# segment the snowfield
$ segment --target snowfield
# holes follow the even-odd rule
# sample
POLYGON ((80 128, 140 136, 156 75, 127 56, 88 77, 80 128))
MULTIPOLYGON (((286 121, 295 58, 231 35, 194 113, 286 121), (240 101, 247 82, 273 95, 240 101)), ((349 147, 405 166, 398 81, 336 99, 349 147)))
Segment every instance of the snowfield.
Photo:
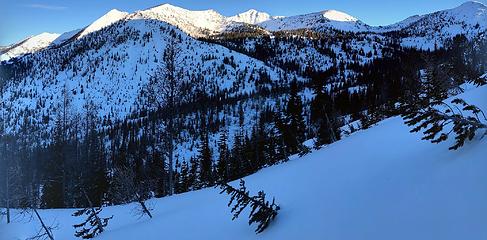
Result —
MULTIPOLYGON (((312 239, 346 240, 359 239, 381 240, 442 239, 487 239, 487 157, 487 139, 476 139, 457 151, 448 151, 453 139, 439 145, 420 140, 420 134, 411 134, 401 118, 395 117, 381 122, 375 127, 355 133, 345 139, 301 158, 294 157, 287 163, 265 169, 245 179, 252 194, 256 194, 258 190, 264 190, 269 198, 275 197, 282 209, 276 219, 266 231, 258 235, 254 233, 255 226, 248 227, 246 213, 232 223, 230 210, 227 206, 228 195, 219 195, 219 189, 212 188, 149 201, 154 210, 154 219, 138 219, 133 214, 134 205, 108 207, 102 212, 104 216, 115 216, 110 222, 107 231, 101 235, 97 239, 195 239, 312 239)), ((83 220, 71 216, 74 210, 40 210, 41 214, 47 223, 53 223, 59 227, 54 232, 56 239, 75 239, 72 225, 83 220)), ((13 224, 6 226, 4 218, 0 224, 0 236, 2 240, 23 239, 33 236, 39 227, 37 222, 17 216, 13 224)), ((487 85, 470 91, 459 96, 483 109, 487 109, 487 85)))

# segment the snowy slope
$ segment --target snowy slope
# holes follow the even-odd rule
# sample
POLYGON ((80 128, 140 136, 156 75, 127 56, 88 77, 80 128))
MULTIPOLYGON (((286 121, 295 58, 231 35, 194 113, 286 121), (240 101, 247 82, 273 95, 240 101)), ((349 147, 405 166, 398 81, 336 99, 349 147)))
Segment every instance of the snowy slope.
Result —
MULTIPOLYGON (((230 210, 227 206, 228 196, 218 194, 218 189, 207 189, 150 201, 155 210, 153 219, 138 219, 132 215, 133 205, 109 207, 102 212, 106 216, 114 216, 109 225, 108 230, 96 239, 160 239, 161 234, 176 239, 317 239, 340 240, 344 239, 379 240, 430 240, 487 239, 487 208, 486 167, 487 140, 476 139, 457 151, 448 151, 451 141, 437 145, 420 140, 421 135, 411 134, 400 118, 396 117, 384 121, 368 130, 358 132, 343 140, 301 158, 296 158, 287 163, 265 169, 245 179, 252 194, 262 189, 266 191, 268 197, 275 197, 282 209, 276 219, 262 235, 255 235, 252 228, 248 226, 245 212, 238 220, 232 222, 230 210)), ((48 223, 58 223, 59 227, 54 233, 57 239, 74 239, 72 225, 81 221, 71 216, 74 210, 42 210, 41 214, 48 223)), ((6 240, 30 237, 37 231, 38 224, 28 224, 28 219, 16 218, 15 223, 8 226, 4 223, 0 224, 0 235, 6 240)), ((469 91, 461 97, 483 109, 487 109, 487 86, 469 91)))
POLYGON ((67 32, 66 32, 62 34, 52 42, 52 45, 58 45, 63 43, 68 40, 72 38, 76 35, 82 31, 82 29, 78 29, 74 30, 71 31, 67 32))
POLYGON ((166 22, 179 28, 188 34, 194 37, 201 37, 220 33, 242 25, 242 24, 231 21, 224 16, 214 10, 192 11, 168 4, 165 4, 142 11, 138 11, 130 16, 131 19, 152 19, 166 22))
POLYGON ((273 17, 267 13, 263 12, 260 12, 254 9, 251 9, 247 11, 228 18, 228 20, 236 22, 241 22, 251 24, 257 24, 270 20, 275 18, 273 17))
POLYGON ((419 20, 423 18, 423 16, 419 15, 415 15, 410 17, 409 17, 404 20, 401 21, 387 26, 381 26, 377 27, 372 31, 379 32, 385 32, 398 31, 403 29, 409 26, 419 20))
POLYGON ((408 46, 412 46, 425 49, 433 49, 435 44, 435 43, 440 46, 444 43, 446 39, 451 38, 458 34, 463 34, 470 39, 476 37, 487 30, 487 6, 479 2, 466 2, 458 7, 425 15, 415 21, 411 24, 402 29, 402 33, 407 36, 403 40, 403 45, 408 46))
POLYGON ((81 38, 91 33, 99 30, 103 28, 111 25, 116 22, 121 20, 127 16, 128 14, 127 12, 123 12, 116 9, 113 9, 98 19, 88 26, 79 34, 78 38, 81 38))
POLYGON ((28 38, 17 44, 5 48, 0 54, 0 61, 8 60, 12 58, 20 56, 25 54, 32 53, 38 51, 47 47, 56 39, 60 36, 60 34, 50 33, 41 33, 41 34, 34 36, 28 38))
POLYGON ((354 17, 342 12, 334 10, 328 10, 320 12, 275 19, 264 22, 259 25, 270 31, 292 30, 303 29, 311 29, 321 31, 328 29, 334 29, 346 31, 360 32, 369 30, 369 26, 354 17))
MULTIPOLYGON (((22 58, 30 67, 24 70, 25 81, 20 82, 8 81, 2 101, 8 102, 7 119, 10 119, 8 130, 16 133, 21 124, 19 116, 28 114, 34 123, 41 123, 42 116, 55 117, 54 112, 60 100, 61 92, 65 87, 72 93, 74 111, 81 114, 83 105, 89 97, 99 107, 99 117, 102 119, 109 116, 113 119, 122 120, 129 115, 138 104, 143 104, 139 98, 142 90, 158 66, 171 31, 181 35, 181 47, 180 62, 184 69, 185 78, 193 83, 194 88, 204 86, 204 90, 210 97, 224 91, 228 96, 256 92, 260 71, 266 72, 272 81, 276 81, 285 74, 281 69, 271 68, 262 62, 218 45, 196 40, 164 22, 144 19, 126 19, 101 30, 94 32, 60 47, 47 49, 22 58), (231 59, 232 63, 224 64, 224 58, 231 59)), ((49 122, 46 131, 54 124, 54 120, 49 122)))

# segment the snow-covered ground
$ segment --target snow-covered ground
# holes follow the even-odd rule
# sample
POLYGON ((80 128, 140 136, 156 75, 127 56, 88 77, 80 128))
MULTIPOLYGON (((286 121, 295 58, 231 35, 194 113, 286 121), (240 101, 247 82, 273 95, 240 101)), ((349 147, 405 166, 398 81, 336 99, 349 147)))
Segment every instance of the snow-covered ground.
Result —
MULTIPOLYGON (((381 122, 377 126, 353 134, 345 139, 301 158, 294 158, 287 163, 265 169, 244 179, 253 194, 264 189, 268 197, 275 197, 282 209, 276 219, 264 233, 257 235, 253 232, 254 228, 247 225, 246 213, 232 223, 230 210, 226 205, 229 197, 212 188, 150 201, 155 215, 153 219, 138 219, 132 214, 134 205, 110 207, 104 209, 103 216, 113 216, 107 231, 96 239, 235 239, 368 239, 372 240, 451 239, 487 239, 487 173, 487 140, 476 139, 457 151, 448 151, 451 140, 441 144, 433 144, 420 140, 420 134, 410 134, 408 128, 398 116, 381 122)), ((82 220, 70 216, 75 210, 41 210, 41 214, 47 222, 59 225, 54 232, 56 239, 75 239, 72 225, 82 220)), ((2 218, 0 225, 0 238, 4 240, 29 238, 39 227, 36 221, 15 217, 15 222, 7 226, 2 218)), ((483 109, 487 109, 487 85, 465 93, 461 97, 483 109)))

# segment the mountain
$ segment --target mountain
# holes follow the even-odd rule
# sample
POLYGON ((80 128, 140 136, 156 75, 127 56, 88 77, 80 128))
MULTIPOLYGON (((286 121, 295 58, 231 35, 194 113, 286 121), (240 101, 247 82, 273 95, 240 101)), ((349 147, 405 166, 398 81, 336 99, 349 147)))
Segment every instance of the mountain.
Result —
POLYGON ((206 38, 224 33, 249 32, 267 35, 266 31, 261 31, 260 27, 272 32, 287 30, 307 29, 322 32, 329 30, 337 30, 353 32, 372 32, 378 34, 382 34, 390 32, 399 32, 403 46, 414 47, 425 49, 432 49, 436 46, 442 46, 445 41, 461 32, 471 39, 487 30, 487 7, 479 2, 467 2, 458 7, 429 14, 412 16, 402 21, 388 26, 372 27, 352 16, 336 10, 328 10, 320 12, 286 17, 275 17, 263 12, 252 9, 234 16, 226 17, 213 10, 195 11, 185 9, 168 4, 161 5, 131 14, 114 9, 81 30, 76 30, 65 33, 60 36, 43 34, 29 38, 21 42, 0 50, 0 60, 6 60, 27 53, 31 53, 47 47, 52 43, 58 45, 73 37, 80 38, 124 19, 149 19, 166 22, 179 28, 191 36, 198 38, 206 38))
POLYGON ((166 22, 179 28, 188 34, 194 37, 203 37, 221 33, 243 25, 242 24, 231 21, 214 10, 194 11, 188 10, 168 4, 165 4, 145 10, 136 12, 128 17, 131 19, 151 19, 166 22))
MULTIPOLYGON (((94 32, 88 33, 92 29, 104 26, 104 19, 114 20, 118 18, 105 18, 113 14, 107 14, 82 31, 78 38, 54 48, 48 48, 22 58, 22 62, 28 67, 18 71, 34 80, 25 82, 7 81, 6 91, 13 93, 3 95, 3 100, 9 102, 8 117, 12 131, 17 131, 22 124, 17 116, 30 113, 33 122, 39 123, 43 116, 50 115, 49 126, 53 127, 55 116, 53 112, 61 100, 61 92, 66 87, 73 95, 73 111, 81 114, 84 103, 90 98, 99 108, 99 118, 106 118, 111 116, 112 120, 123 120, 139 105, 144 104, 140 100, 142 90, 162 59, 162 51, 173 34, 177 35, 180 42, 181 53, 179 57, 187 79, 193 79, 191 95, 185 96, 189 99, 200 90, 209 97, 223 94, 229 97, 255 93, 261 88, 267 88, 286 75, 282 69, 270 67, 258 60, 216 44, 196 40, 174 26, 162 21, 154 21, 154 19, 173 19, 169 10, 175 8, 165 5, 156 8, 136 13, 126 17, 122 20, 94 32), (40 104, 32 104, 17 96, 22 96, 32 91, 32 97, 40 104), (262 75, 268 77, 270 82, 258 83, 262 75)), ((201 18, 187 13, 188 20, 196 20, 201 18)), ((179 24, 189 23, 180 18, 179 24)), ((117 16, 126 15, 111 11, 117 16)), ((200 26, 209 26, 199 21, 200 26)), ((205 11, 202 16, 209 13, 205 11)))
MULTIPOLYGON (((106 217, 113 216, 104 232, 95 239, 160 239, 161 233, 170 238, 186 240, 193 239, 301 239, 327 239, 331 240, 348 239, 379 240, 430 240, 487 239, 487 231, 483 220, 487 215, 487 193, 485 173, 487 166, 485 159, 487 141, 478 139, 474 143, 456 151, 449 151, 448 147, 454 140, 439 144, 433 144, 421 140, 422 134, 411 134, 400 117, 392 117, 381 122, 376 126, 356 133, 342 140, 302 157, 293 156, 289 162, 267 168, 245 178, 246 185, 253 196, 260 190, 265 191, 267 200, 274 198, 281 208, 276 218, 265 232, 256 235, 253 230, 256 225, 249 226, 247 217, 250 211, 246 209, 234 222, 227 204, 231 197, 225 194, 221 195, 219 189, 209 188, 159 199, 153 199, 146 202, 152 209, 153 219, 136 217, 134 213, 137 208, 137 203, 116 206, 104 207, 101 216, 106 217)), ((75 240, 73 225, 82 222, 83 218, 72 216, 74 209, 59 209, 55 210, 38 210, 45 222, 59 227, 52 229, 56 239, 75 240)), ((8 225, 0 221, 0 232, 8 239, 16 239, 34 236, 40 227, 38 221, 27 224, 25 220, 19 219, 8 225)), ((487 87, 485 86, 458 96, 484 109, 487 109, 487 87)), ((229 183, 237 187, 238 181, 229 183)))
POLYGON ((61 34, 47 33, 43 33, 29 38, 18 43, 0 50, 0 61, 8 60, 15 57, 21 56, 25 54, 32 53, 39 51, 52 45, 59 45, 75 36, 78 38, 80 38, 110 25, 122 19, 128 15, 128 13, 119 11, 115 9, 113 9, 101 17, 85 28, 81 30, 75 30, 71 31, 61 34))
POLYGON ((380 26, 374 29, 372 29, 376 32, 386 32, 399 31, 409 26, 415 22, 423 18, 423 16, 419 15, 415 15, 410 17, 409 17, 399 22, 386 26, 380 26))
POLYGON ((19 56, 26 54, 35 52, 43 49, 47 47, 60 36, 60 34, 50 33, 41 33, 41 34, 34 36, 28 38, 16 44, 6 47, 0 51, 0 61, 4 61, 19 56))
POLYGON ((116 9, 113 9, 107 13, 82 30, 77 37, 77 38, 81 38, 91 33, 99 30, 103 28, 111 25, 116 22, 121 20, 127 16, 129 15, 129 13, 120 11, 116 9))
POLYGON ((319 31, 323 31, 327 29, 333 29, 345 31, 360 32, 368 31, 370 27, 356 18, 342 12, 334 10, 327 10, 325 11, 302 15, 280 18, 267 21, 260 24, 259 25, 270 31, 294 30, 301 29, 309 29, 319 31))
POLYGON ((59 45, 69 40, 78 34, 83 30, 81 29, 77 29, 75 30, 71 30, 73 31, 66 32, 62 34, 52 42, 52 45, 59 45))
POLYGON ((402 44, 405 46, 410 46, 425 49, 433 49, 435 45, 440 46, 448 39, 453 37, 458 34, 464 34, 467 38, 472 39, 487 31, 487 6, 479 2, 466 2, 458 7, 451 9, 440 11, 406 20, 398 30, 403 37, 402 44))
POLYGON ((276 18, 274 17, 273 17, 267 13, 263 12, 260 12, 254 9, 251 9, 247 11, 228 18, 228 20, 236 22, 240 22, 254 25, 257 24, 276 18))
MULTIPOLYGON (((472 128, 486 128, 480 110, 456 100, 460 108, 451 108, 455 129, 444 142, 433 144, 420 140, 433 131, 448 132, 448 122, 430 122, 433 129, 414 135, 398 115, 427 106, 426 96, 433 98, 459 97, 485 110, 487 88, 473 86, 472 81, 487 70, 487 40, 483 27, 484 5, 472 2, 457 8, 410 18, 391 26, 373 27, 348 14, 334 10, 280 18, 253 11, 228 18, 213 10, 194 11, 166 4, 131 13, 112 10, 84 28, 55 36, 41 47, 38 41, 30 52, 0 63, 0 167, 7 176, 0 178, 0 196, 0 206, 54 208, 59 210, 39 210, 40 214, 55 228, 56 239, 74 239, 73 225, 83 220, 72 216, 72 209, 104 205, 103 216, 114 216, 99 239, 159 239, 162 235, 177 239, 257 239, 485 239, 487 232, 483 219, 486 215, 485 142, 472 134, 472 128), (245 178, 252 195, 264 189, 267 200, 275 197, 282 210, 263 234, 256 235, 248 226, 248 210, 232 222, 227 197, 211 186, 245 178), (146 200, 154 215, 153 219, 136 219, 133 202, 146 200), (429 52, 416 49, 448 43, 455 33, 465 33, 468 38, 456 38, 451 48, 429 52), (458 151, 449 151, 448 146, 472 136, 458 151), (457 113, 463 108, 477 116, 464 119, 457 113)), ((3 224, 4 211, 0 208, 0 236, 15 239, 32 238, 38 228, 36 219, 24 221, 15 214, 12 225, 3 224)), ((449 117, 427 108, 430 117, 448 121, 449 117)), ((441 133, 440 141, 448 136, 441 133)))

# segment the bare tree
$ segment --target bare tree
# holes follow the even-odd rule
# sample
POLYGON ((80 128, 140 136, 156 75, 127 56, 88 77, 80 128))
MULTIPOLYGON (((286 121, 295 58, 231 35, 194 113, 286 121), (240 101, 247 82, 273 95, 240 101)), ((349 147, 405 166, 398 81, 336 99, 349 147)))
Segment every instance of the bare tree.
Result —
POLYGON ((168 168, 168 194, 172 195, 174 191, 173 169, 175 146, 175 140, 177 133, 175 123, 177 120, 177 107, 181 104, 182 98, 181 96, 183 80, 182 73, 178 59, 181 52, 179 45, 179 41, 175 33, 171 33, 171 37, 168 39, 166 47, 163 54, 163 61, 151 77, 147 88, 148 98, 148 102, 154 110, 165 110, 167 114, 165 125, 166 136, 165 137, 167 150, 168 168))
POLYGON ((150 188, 150 183, 140 182, 136 182, 135 177, 135 172, 130 168, 125 167, 121 168, 117 168, 115 176, 113 180, 114 201, 126 203, 136 200, 138 204, 138 207, 134 209, 135 215, 141 217, 145 215, 151 218, 153 217, 151 212, 152 208, 147 206, 146 202, 148 189, 150 188))
POLYGON ((44 221, 41 217, 36 208, 33 208, 32 210, 35 214, 41 225, 41 227, 35 236, 27 239, 32 240, 43 240, 45 239, 54 240, 54 236, 52 232, 53 230, 57 228, 57 226, 53 227, 53 226, 46 225, 44 221))

